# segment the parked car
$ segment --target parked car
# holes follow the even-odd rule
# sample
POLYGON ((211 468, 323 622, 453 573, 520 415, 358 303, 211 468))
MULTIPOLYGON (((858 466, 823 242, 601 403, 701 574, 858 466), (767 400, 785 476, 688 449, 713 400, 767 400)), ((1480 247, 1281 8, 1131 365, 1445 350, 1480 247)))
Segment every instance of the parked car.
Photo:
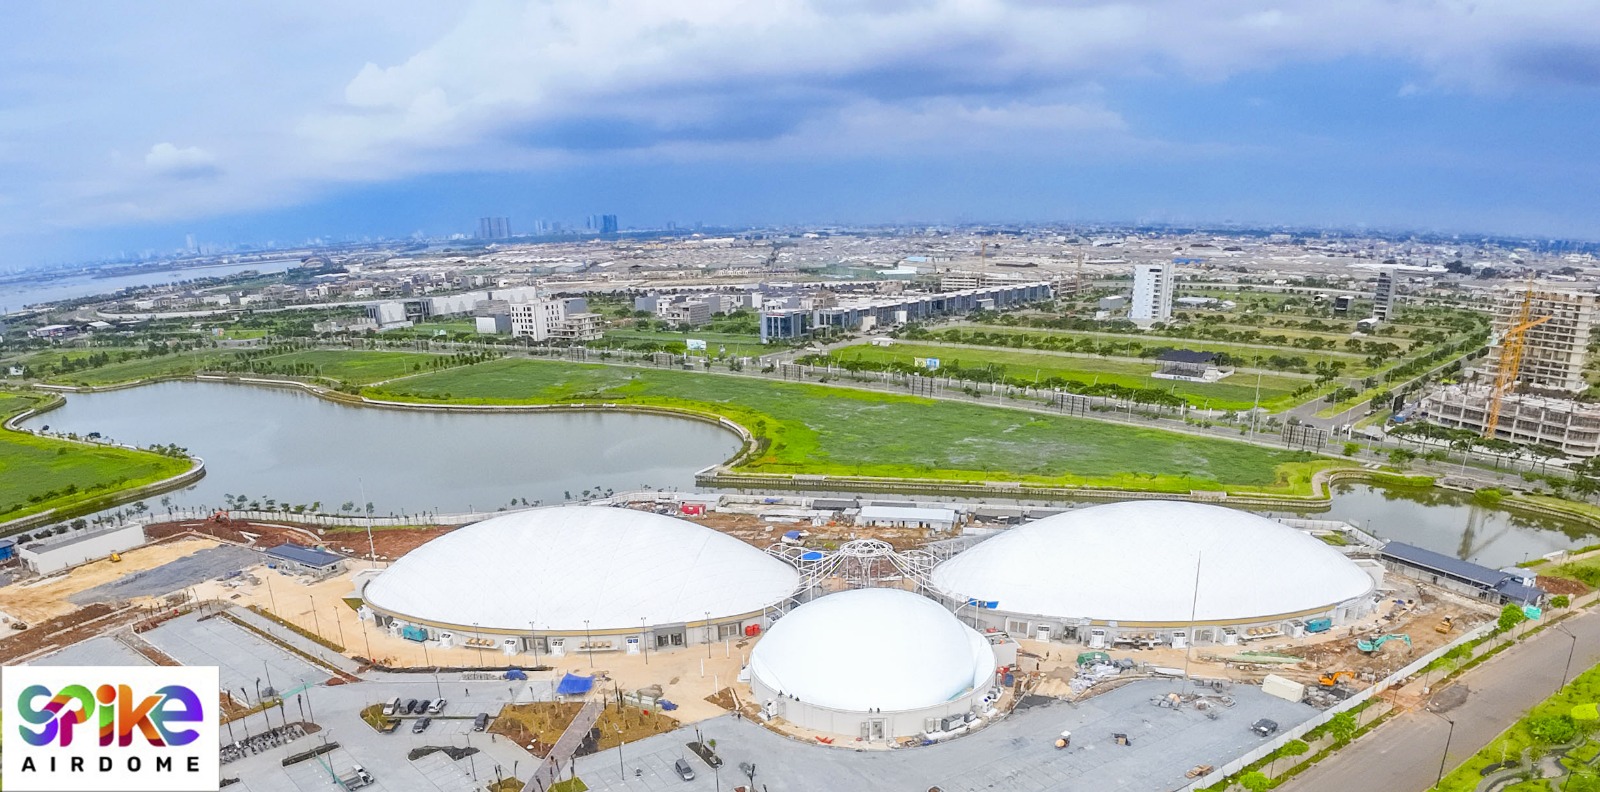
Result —
POLYGON ((442 698, 437 700, 436 700, 429 706, 428 711, 429 713, 434 715, 441 714, 447 703, 446 699, 442 698))
POLYGON ((432 701, 425 699, 421 699, 417 708, 416 713, 420 715, 427 714, 432 701))
POLYGON ((473 730, 477 732, 485 731, 490 722, 490 717, 488 713, 480 713, 475 717, 473 730))
POLYGON ((415 714, 419 711, 418 706, 419 702, 415 699, 408 699, 405 703, 401 714, 415 714))
POLYGON ((364 783, 369 784, 373 783, 375 780, 373 776, 360 765, 358 764, 353 766, 353 771, 364 783))
POLYGON ((1259 735, 1264 737, 1272 735, 1278 730, 1279 726, 1275 721, 1263 718, 1255 722, 1250 726, 1251 730, 1259 735))
POLYGON ((431 718, 426 716, 417 719, 414 723, 412 730, 414 734, 419 734, 426 730, 431 723, 431 718))
POLYGON ((681 758, 675 761, 673 768, 683 781, 689 781, 695 779, 695 774, 692 768, 685 760, 681 758))
POLYGON ((397 697, 393 701, 385 703, 382 713, 385 717, 390 717, 401 713, 401 708, 403 703, 401 699, 397 697))

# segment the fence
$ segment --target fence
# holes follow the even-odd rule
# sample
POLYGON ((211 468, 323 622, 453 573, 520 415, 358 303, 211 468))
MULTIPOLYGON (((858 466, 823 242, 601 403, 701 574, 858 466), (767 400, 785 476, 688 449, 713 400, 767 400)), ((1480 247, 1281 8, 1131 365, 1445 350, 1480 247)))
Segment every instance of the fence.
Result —
POLYGON ((1180 787, 1176 792, 1195 792, 1218 783, 1254 763, 1263 759, 1290 741, 1299 739, 1308 732, 1327 723, 1338 714, 1351 710, 1419 672, 1429 664, 1460 646, 1483 637, 1495 629, 1495 622, 1490 622, 1463 634, 1457 639, 1426 654, 1369 687, 1334 706, 1308 721, 1280 732, 1277 738, 1221 766, 1184 787, 1180 787))

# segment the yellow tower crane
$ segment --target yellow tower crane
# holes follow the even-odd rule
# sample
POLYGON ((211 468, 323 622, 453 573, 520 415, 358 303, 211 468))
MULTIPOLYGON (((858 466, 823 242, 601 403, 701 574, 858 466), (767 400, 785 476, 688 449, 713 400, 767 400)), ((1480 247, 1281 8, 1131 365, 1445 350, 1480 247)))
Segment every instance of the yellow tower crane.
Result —
POLYGON ((1504 396, 1514 388, 1525 346, 1527 331, 1550 320, 1551 316, 1530 319, 1533 297, 1533 284, 1529 281, 1520 308, 1501 340, 1501 351, 1494 385, 1491 392, 1483 436, 1487 439, 1495 439, 1504 396))

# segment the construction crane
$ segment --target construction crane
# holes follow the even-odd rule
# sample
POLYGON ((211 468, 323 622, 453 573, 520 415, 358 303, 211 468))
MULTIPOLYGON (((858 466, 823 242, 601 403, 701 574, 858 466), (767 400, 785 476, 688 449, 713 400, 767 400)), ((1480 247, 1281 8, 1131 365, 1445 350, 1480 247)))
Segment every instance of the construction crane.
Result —
POLYGON ((1530 320, 1534 293, 1533 284, 1530 280, 1526 287, 1521 305, 1501 340, 1501 350, 1495 383, 1491 391, 1483 438, 1495 439, 1504 397, 1514 386, 1519 372, 1528 330, 1549 321, 1552 317, 1545 316, 1530 320))

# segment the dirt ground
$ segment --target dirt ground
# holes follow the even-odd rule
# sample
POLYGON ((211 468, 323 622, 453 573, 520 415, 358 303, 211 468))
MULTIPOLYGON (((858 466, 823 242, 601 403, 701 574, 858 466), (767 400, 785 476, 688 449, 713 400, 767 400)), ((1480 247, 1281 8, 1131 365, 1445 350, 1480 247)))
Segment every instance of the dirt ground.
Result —
POLYGON ((129 607, 115 608, 109 604, 97 603, 63 615, 32 624, 29 630, 19 631, 5 630, 8 634, 0 637, 0 662, 12 662, 71 645, 132 622, 145 612, 141 609, 129 607))
POLYGON ((1278 673, 1303 682, 1315 682, 1320 674, 1347 670, 1356 674, 1355 688, 1365 687, 1364 681, 1381 678, 1408 664, 1414 659, 1454 640, 1463 632, 1493 618, 1483 611, 1459 604, 1454 600, 1419 592, 1409 596, 1415 602, 1410 606, 1397 605, 1392 599, 1385 602, 1378 618, 1356 628, 1338 628, 1314 642, 1272 650, 1305 658, 1310 669, 1287 669, 1278 673), (1373 654, 1362 653, 1356 646, 1357 638, 1373 638, 1387 634, 1408 635, 1412 641, 1409 647, 1404 641, 1391 641, 1373 654), (1454 618, 1453 628, 1446 634, 1435 629, 1446 616, 1454 618))
POLYGON ((927 541, 926 531, 914 529, 877 528, 838 524, 830 524, 814 527, 807 521, 791 523, 773 523, 765 521, 759 515, 726 512, 714 512, 704 515, 689 516, 677 515, 684 519, 711 528, 762 549, 778 543, 785 531, 802 530, 810 533, 806 544, 813 546, 836 544, 855 539, 878 539, 888 542, 898 550, 915 549, 927 541))
POLYGON ((1540 575, 1536 578, 1536 585, 1553 595, 1566 595, 1570 597, 1575 597, 1589 593, 1592 589, 1584 583, 1572 579, 1540 575))
POLYGON ((73 612, 77 607, 66 599, 75 594, 115 580, 129 574, 155 568, 198 551, 218 546, 220 542, 207 538, 185 538, 152 544, 122 553, 122 562, 113 562, 108 559, 93 562, 53 575, 0 587, 0 613, 11 619, 22 619, 30 624, 73 612))

